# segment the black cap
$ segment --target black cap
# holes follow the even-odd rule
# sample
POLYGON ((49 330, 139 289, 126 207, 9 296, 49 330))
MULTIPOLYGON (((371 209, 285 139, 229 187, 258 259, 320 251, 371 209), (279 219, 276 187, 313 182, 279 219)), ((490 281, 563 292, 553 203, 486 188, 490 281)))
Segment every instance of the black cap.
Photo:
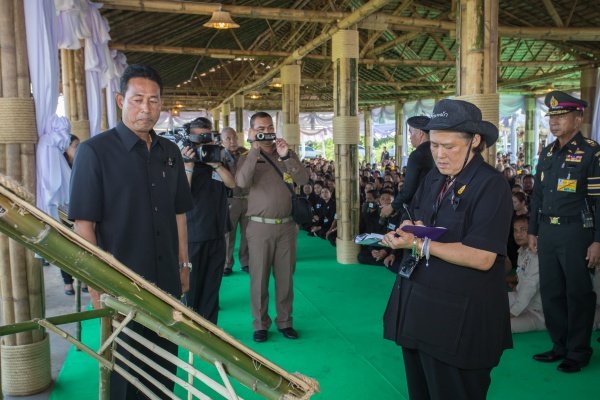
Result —
POLYGON ((552 91, 547 94, 545 98, 545 103, 548 108, 548 111, 546 115, 559 115, 569 113, 573 111, 582 111, 588 106, 587 102, 576 98, 564 92, 560 91, 552 91))
POLYGON ((426 133, 430 132, 424 128, 430 120, 430 118, 426 116, 414 116, 407 119, 407 124, 412 127, 418 129, 425 131, 426 133))
POLYGON ((435 105, 430 121, 424 128, 428 130, 443 130, 463 132, 474 134, 480 134, 488 147, 494 145, 498 138, 498 128, 490 122, 482 120, 481 110, 473 104, 465 101, 459 100, 443 99, 435 105))

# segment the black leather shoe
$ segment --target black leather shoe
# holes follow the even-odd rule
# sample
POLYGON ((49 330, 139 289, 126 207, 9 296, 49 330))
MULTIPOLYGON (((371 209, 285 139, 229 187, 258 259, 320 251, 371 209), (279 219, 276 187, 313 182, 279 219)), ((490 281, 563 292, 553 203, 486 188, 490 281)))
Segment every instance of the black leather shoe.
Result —
POLYGON ((279 330, 285 338, 290 339, 298 339, 298 335, 297 331, 293 328, 292 327, 288 327, 288 328, 279 329, 279 330))
POLYGON ((584 367, 588 364, 588 362, 578 361, 567 358, 566 358, 558 365, 557 370, 562 372, 569 373, 575 373, 580 371, 584 367))
POLYGON ((565 358, 565 356, 557 353, 551 350, 543 353, 535 354, 533 357, 534 360, 541 362, 545 362, 549 363, 558 361, 565 358))
POLYGON ((247 266, 242 266, 241 270, 247 273, 249 272, 249 267, 247 266))
POLYGON ((223 274, 224 276, 228 276, 232 274, 232 268, 224 268, 223 274))
POLYGON ((267 339, 267 330, 258 330, 254 332, 253 338, 255 342, 265 342, 267 339))

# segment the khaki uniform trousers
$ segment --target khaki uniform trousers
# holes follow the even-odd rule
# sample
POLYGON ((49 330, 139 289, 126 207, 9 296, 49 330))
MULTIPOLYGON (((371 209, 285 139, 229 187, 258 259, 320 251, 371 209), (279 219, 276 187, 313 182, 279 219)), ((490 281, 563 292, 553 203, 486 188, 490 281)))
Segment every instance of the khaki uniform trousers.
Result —
POLYGON ((295 270, 296 256, 296 243, 298 228, 296 224, 292 221, 282 224, 269 224, 249 220, 246 232, 250 255, 249 268, 251 291, 251 306, 253 318, 253 330, 267 330, 272 322, 268 314, 269 298, 269 283, 271 268, 275 281, 275 294, 277 315, 275 322, 278 329, 283 329, 292 326, 293 280, 293 274, 295 270))
POLYGON ((224 268, 232 268, 234 262, 234 258, 233 254, 235 245, 237 225, 239 224, 240 228, 240 244, 238 254, 238 260, 240 264, 240 268, 249 265, 248 243, 246 237, 246 228, 248 224, 248 217, 246 216, 247 208, 247 198, 229 198, 229 213, 231 225, 231 231, 225 235, 226 247, 226 259, 224 268))

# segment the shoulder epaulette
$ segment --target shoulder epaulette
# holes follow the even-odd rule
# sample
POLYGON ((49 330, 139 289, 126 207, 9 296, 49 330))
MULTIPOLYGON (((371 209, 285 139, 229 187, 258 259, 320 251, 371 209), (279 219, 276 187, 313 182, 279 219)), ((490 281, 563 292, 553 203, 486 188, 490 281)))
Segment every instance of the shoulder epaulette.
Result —
POLYGON ((584 139, 586 143, 590 145, 592 147, 597 147, 598 145, 599 144, 595 141, 591 139, 587 138, 584 139))

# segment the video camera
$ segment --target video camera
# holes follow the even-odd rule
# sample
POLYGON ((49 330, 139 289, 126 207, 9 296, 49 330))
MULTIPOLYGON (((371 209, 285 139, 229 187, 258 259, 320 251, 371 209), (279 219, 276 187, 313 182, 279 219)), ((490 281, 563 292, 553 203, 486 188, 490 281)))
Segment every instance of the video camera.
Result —
POLYGON ((221 136, 219 132, 214 131, 198 134, 191 134, 189 130, 189 125, 186 124, 182 127, 177 127, 166 131, 162 136, 176 144, 181 151, 185 147, 189 147, 195 149, 195 155, 191 158, 183 157, 184 162, 190 162, 211 163, 222 162, 222 153, 223 147, 220 145, 221 141, 221 136))
POLYGON ((272 141, 276 139, 276 133, 270 133, 258 132, 255 137, 255 141, 272 141))

